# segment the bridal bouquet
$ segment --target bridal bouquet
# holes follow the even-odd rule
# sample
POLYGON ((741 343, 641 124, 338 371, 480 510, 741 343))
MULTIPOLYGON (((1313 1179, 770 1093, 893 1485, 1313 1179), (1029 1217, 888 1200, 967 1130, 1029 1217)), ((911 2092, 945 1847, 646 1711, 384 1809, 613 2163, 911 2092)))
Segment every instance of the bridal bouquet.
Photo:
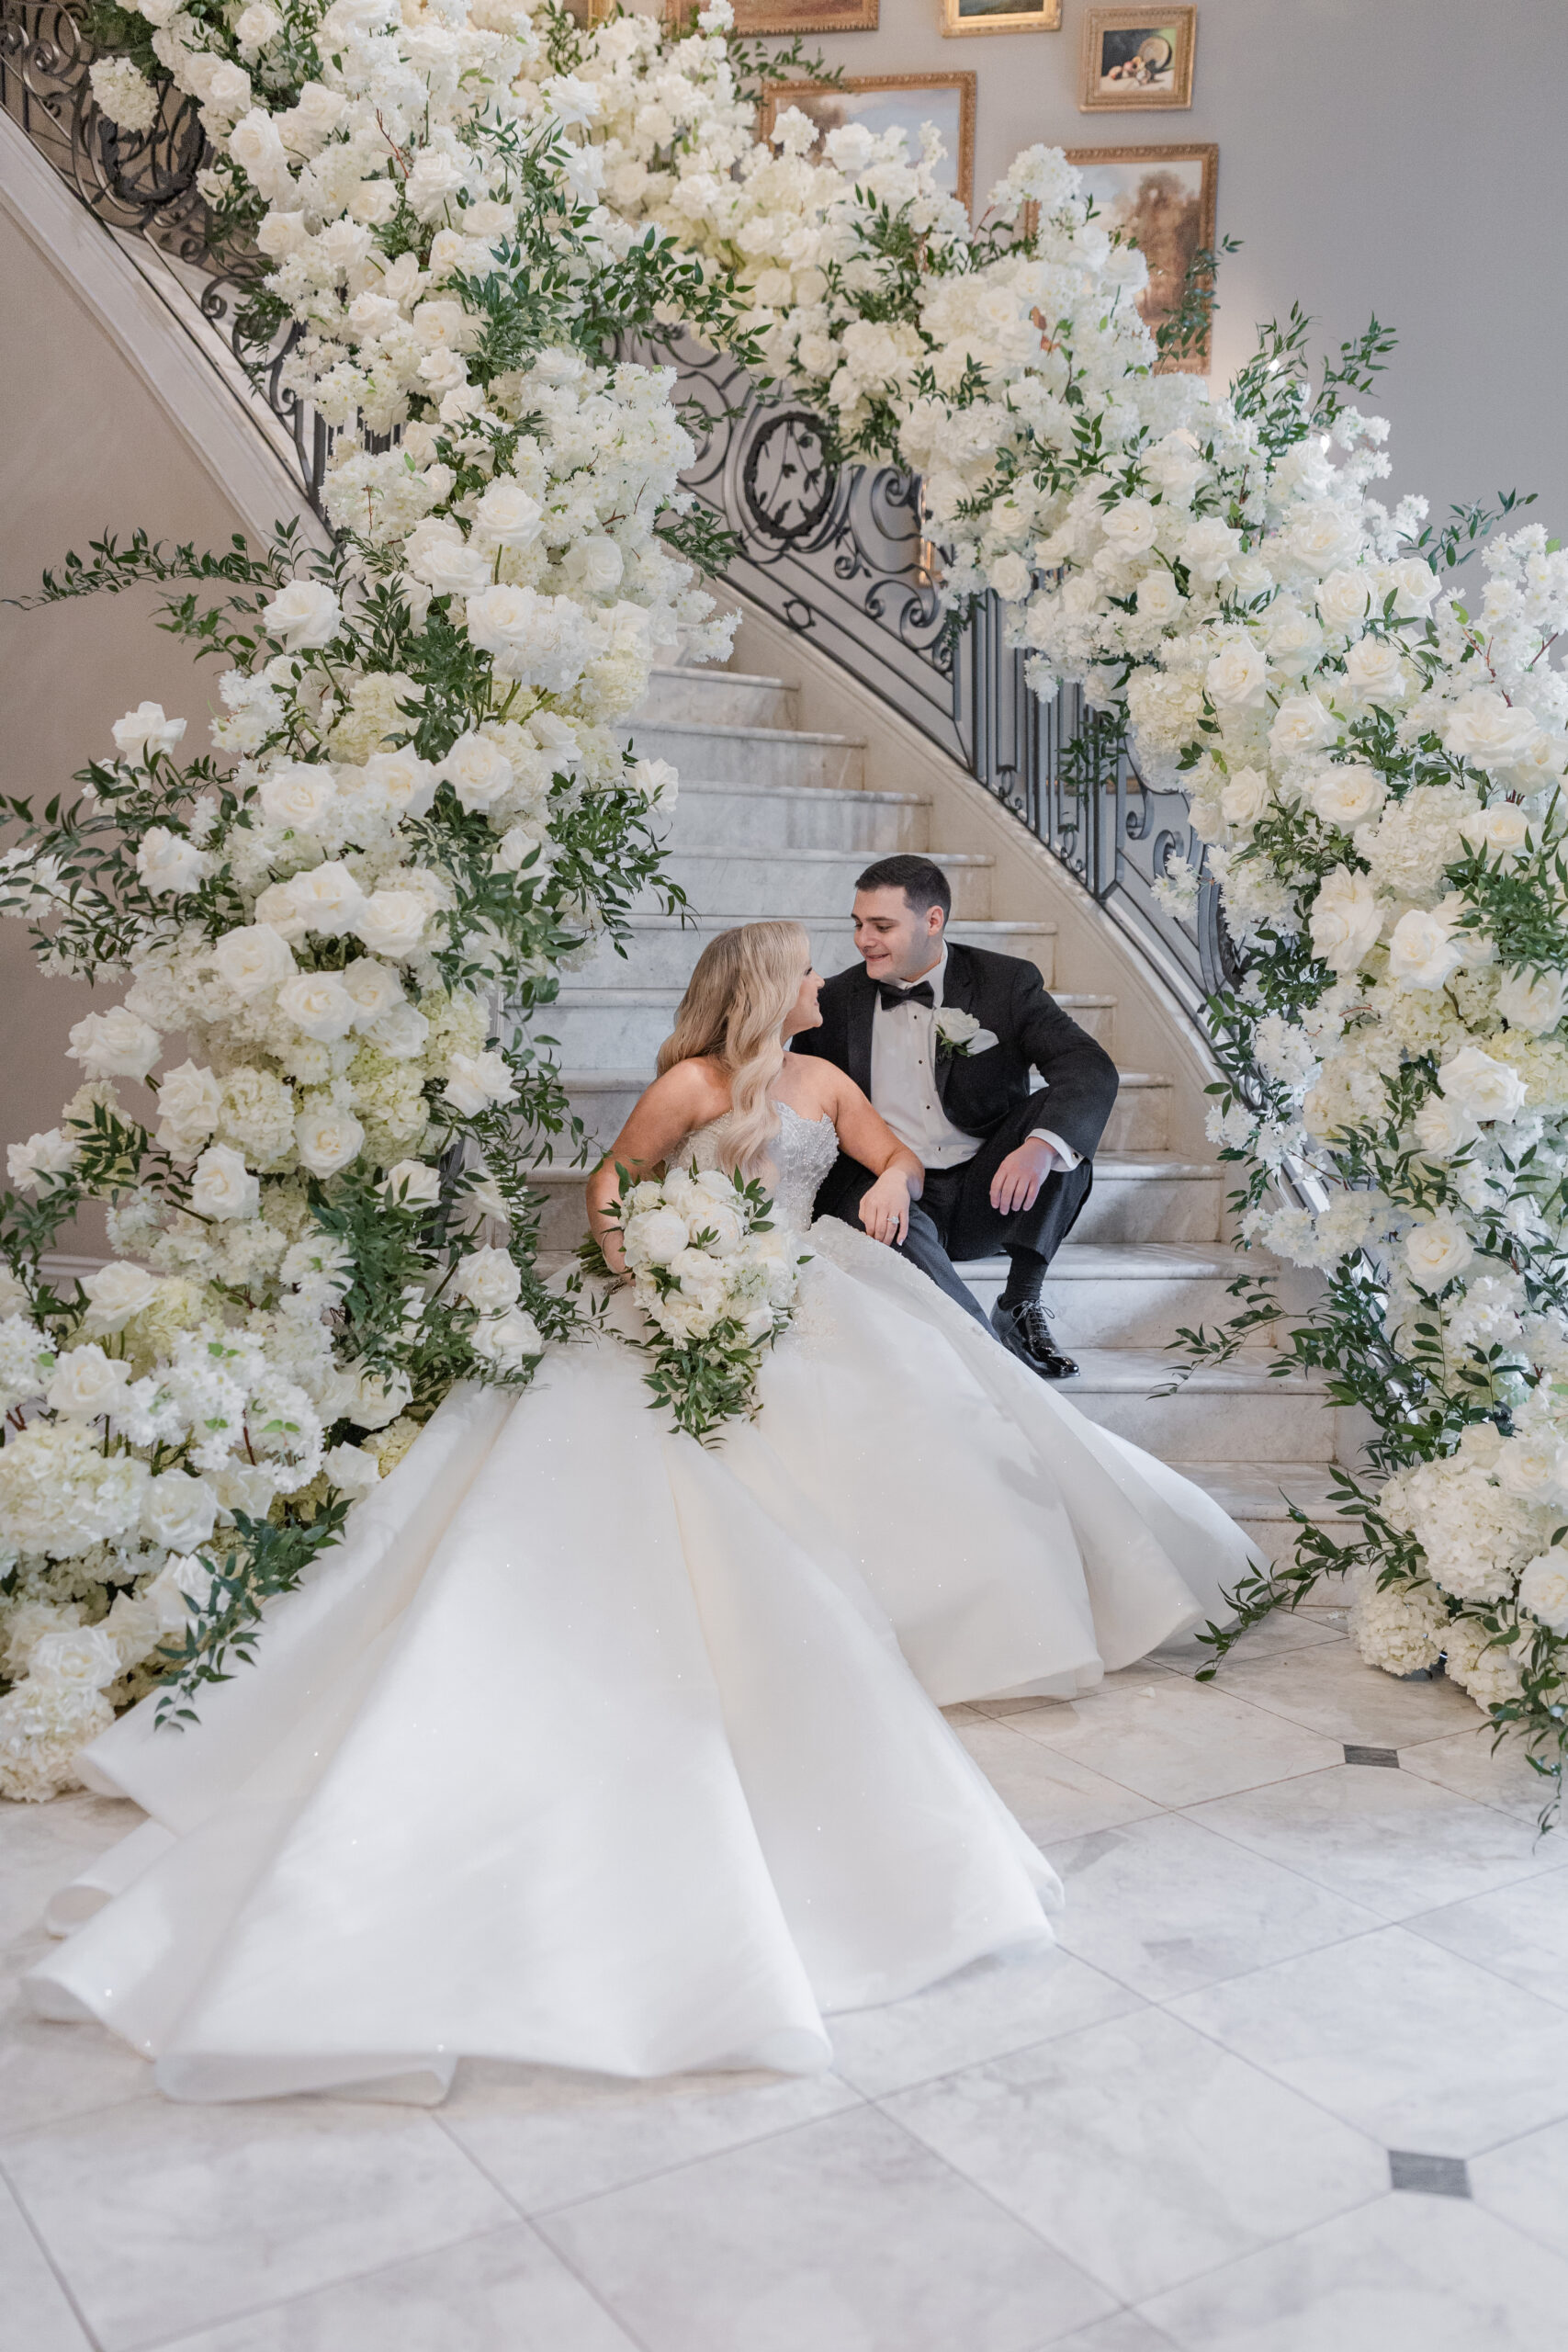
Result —
MULTIPOLYGON (((772 1221, 773 1203, 759 1182, 717 1170, 699 1171, 634 1182, 621 1168, 619 1199, 614 1209, 636 1298, 652 1328, 649 1338, 632 1342, 652 1355, 653 1368, 646 1377, 656 1405, 669 1405, 676 1426, 705 1443, 726 1421, 757 1413, 756 1385, 763 1351, 787 1329, 793 1317, 800 1262, 772 1221)), ((596 1271, 607 1271, 595 1244, 583 1251, 596 1271)))

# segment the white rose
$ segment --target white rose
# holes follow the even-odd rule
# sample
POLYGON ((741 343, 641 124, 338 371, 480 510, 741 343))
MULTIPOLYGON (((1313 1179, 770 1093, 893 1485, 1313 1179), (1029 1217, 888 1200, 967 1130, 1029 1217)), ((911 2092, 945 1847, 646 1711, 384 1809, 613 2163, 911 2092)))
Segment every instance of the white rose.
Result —
POLYGON ((519 874, 530 860, 529 878, 536 882, 547 875, 553 863, 547 841, 529 826, 521 823, 510 826, 500 841, 491 861, 492 871, 519 874))
POLYGON ((1280 706, 1270 729, 1270 752, 1278 761, 1303 756, 1331 743, 1337 731, 1335 718, 1314 696, 1303 694, 1288 696, 1280 706))
POLYGON ((160 704, 145 701, 113 725, 112 733, 120 758, 136 765, 150 758, 169 753, 182 741, 187 725, 184 718, 169 720, 160 704))
POLYGON ((189 1208, 198 1216, 220 1221, 231 1221, 254 1216, 259 1205, 259 1181, 247 1170, 243 1156, 230 1146, 209 1146, 200 1156, 193 1169, 188 1197, 189 1208))
POLYGON ((1309 805, 1321 820, 1348 832, 1379 811, 1386 797, 1386 785, 1375 770, 1361 763, 1348 763, 1329 767, 1314 779, 1308 792, 1309 805))
POLYGON ((1504 1442, 1495 1465, 1499 1483, 1505 1491, 1524 1500, 1549 1504, 1568 1501, 1568 1451, 1552 1433, 1531 1436, 1517 1435, 1504 1442))
POLYGON ((227 144, 231 157, 264 195, 277 196, 291 185, 289 160, 279 131, 271 115, 260 108, 253 108, 229 133, 227 144))
POLYGON ((372 955, 399 960, 415 953, 423 937, 428 913, 426 900, 420 895, 405 889, 390 888, 375 890, 363 903, 354 924, 355 933, 372 955))
POLYGON ((1466 818, 1460 826, 1461 834, 1470 847, 1483 849, 1490 855, 1515 860, 1528 848, 1532 821, 1525 809, 1515 802, 1495 803, 1466 818))
POLYGON ((281 938, 291 945, 305 938, 307 924, 296 903, 291 882, 279 882, 268 886, 257 898, 253 912, 255 922, 265 924, 276 930, 281 938))
POLYGON ((1268 625, 1267 642, 1270 659, 1279 669, 1299 675, 1317 661, 1323 647, 1322 630, 1313 618, 1290 603, 1275 606, 1268 625))
POLYGON ((1537 974, 1517 968, 1506 972, 1497 990, 1496 1010, 1511 1027, 1541 1035, 1556 1028, 1562 1015, 1568 977, 1557 969, 1537 974))
POLYGON ((310 1174, 324 1180, 350 1164, 360 1153, 365 1140, 364 1128, 352 1114, 333 1103, 302 1111, 294 1123, 299 1162, 310 1174))
POLYGON ((1172 621, 1187 604, 1171 573, 1161 569, 1149 571, 1139 582, 1136 593, 1136 608, 1140 616, 1159 623, 1172 621))
POLYGON ((281 28, 281 19, 276 11, 264 0, 252 0, 236 19, 234 29, 238 43, 243 48, 259 50, 274 39, 281 28))
POLYGON ((71 1027, 68 1057, 79 1062, 89 1080, 118 1076, 144 1079, 158 1057, 163 1043, 157 1029, 121 1005, 106 1013, 91 1013, 71 1027))
POLYGON ((475 526, 487 540, 500 547, 518 548, 533 544, 544 517, 541 507, 516 481, 505 478, 492 481, 479 497, 474 515, 475 526))
POLYGON ((68 1174, 74 1166, 80 1148, 76 1141, 57 1129, 33 1134, 26 1143, 7 1147, 7 1170, 10 1182, 21 1192, 30 1192, 41 1184, 68 1174))
POLYGON ((1484 687, 1468 694, 1451 714, 1444 735, 1448 751, 1490 771, 1506 770, 1529 758, 1540 731, 1529 711, 1510 707, 1501 693, 1484 687))
POLYGON ((1518 1604, 1550 1630, 1559 1635, 1568 1634, 1568 1555, 1557 1550, 1536 1556, 1521 1571, 1517 1592, 1518 1604))
POLYGON ((1444 1095, 1464 1114, 1481 1123, 1510 1119, 1524 1106, 1528 1092, 1527 1084, 1515 1069, 1472 1045, 1462 1047, 1438 1069, 1438 1082, 1444 1095))
POLYGON ((671 1207, 657 1206, 639 1210, 628 1218, 623 1238, 627 1261, 636 1268, 652 1264, 667 1265, 689 1245, 690 1232, 687 1224, 671 1207))
POLYGON ((1364 637, 1348 650, 1346 659, 1347 678, 1357 697, 1363 702, 1388 706, 1405 700, 1410 687, 1397 647, 1385 639, 1364 637))
POLYGON ((474 1352, 502 1370, 514 1370, 525 1360, 544 1353, 544 1341, 532 1317, 514 1306, 500 1314, 482 1318, 469 1337, 474 1352))
POLYGON ((1473 1246, 1463 1227, 1445 1214, 1415 1226, 1405 1238, 1404 1255, 1413 1278, 1423 1290, 1437 1291, 1465 1270, 1474 1257, 1473 1246))
POLYGON ((1303 565, 1324 575, 1355 553, 1359 535, 1359 523, 1355 512, 1325 502, 1301 513, 1284 535, 1289 550, 1303 565))
POLYGON ((149 891, 156 895, 183 895, 196 888, 210 870, 210 859, 186 837, 161 826, 152 826, 143 834, 135 853, 135 865, 149 891))
POLYGON ((1374 578, 1370 571, 1345 568, 1334 571, 1322 581, 1314 599, 1319 616, 1327 628, 1345 634, 1366 618, 1371 607, 1374 578))
POLYGON ((264 922, 230 933, 218 942, 213 951, 213 963, 220 978, 237 995, 247 1000, 268 987, 276 987, 288 979, 296 969, 295 959, 286 941, 273 925, 264 922))
POLYGON ((344 1415, 356 1425, 371 1430, 386 1427, 405 1410, 412 1399, 412 1386, 405 1374, 379 1374, 355 1364, 347 1369, 349 1394, 344 1415))
POLYGON ((384 965, 367 957, 360 957, 345 968, 339 977, 341 984, 355 1006, 355 1025, 365 1029, 404 1001, 397 976, 384 965))
POLYGON ((149 1540, 176 1553, 191 1553, 209 1539, 217 1516, 218 1498, 213 1488, 203 1480, 175 1468, 152 1478, 145 1490, 141 1513, 141 1529, 149 1540))
POLYGON ((212 1069, 188 1060, 164 1073, 158 1085, 158 1106, 163 1118, 174 1129, 186 1136, 209 1135, 216 1125, 220 1109, 220 1086, 212 1069))
POLYGON ((610 595, 619 587, 624 574, 625 560, 617 542, 604 534, 592 534, 569 548, 562 569, 573 586, 591 595, 610 595))
POLYGON ((1340 865, 1325 876, 1309 916, 1309 933, 1314 952, 1342 978, 1354 972, 1381 935, 1382 916, 1371 879, 1340 865))
POLYGON ((274 769, 260 784, 258 797, 267 823, 304 833, 317 830, 326 819, 337 796, 333 775, 328 768, 291 761, 274 769))
POLYGON ((118 1679, 123 1669, 118 1646, 101 1626, 62 1627, 41 1635, 29 1652, 28 1665, 29 1679, 52 1689, 104 1689, 118 1679))
POLYGON ((471 813, 489 809, 511 789, 515 779, 512 764, 497 744, 483 736, 469 730, 457 739, 435 771, 437 777, 450 784, 462 806, 471 813))
POLYGON ((164 1635, 183 1632, 190 1621, 193 1606, 198 1611, 206 1607, 210 1599, 214 1573, 206 1562, 188 1555, 171 1554, 157 1575, 143 1589, 141 1598, 157 1610, 160 1633, 164 1635))
POLYGON ((1006 552, 987 566, 986 576, 989 586, 1004 602, 1018 602, 1028 596, 1032 585, 1032 571, 1027 560, 1018 552, 1006 552))
POLYGON ((428 813, 436 791, 436 777, 434 766, 406 748, 374 753, 364 763, 364 773, 368 782, 384 795, 394 816, 414 820, 428 813))
POLYGON ((1269 804, 1269 780, 1261 772, 1247 766, 1235 772, 1227 782, 1221 795, 1221 809, 1227 822, 1238 826, 1251 825, 1262 815, 1269 804))
POLYGON ((356 1500, 370 1493, 380 1482, 380 1465, 376 1457, 355 1444, 343 1443, 330 1449, 323 1454, 322 1470, 333 1486, 356 1500))
POLYGON ((459 1115, 475 1116, 493 1103, 514 1099, 515 1080, 502 1055, 494 1050, 474 1055, 457 1053, 450 1057, 444 1090, 446 1101, 459 1115))
POLYGON ((50 1409, 67 1419, 90 1419, 117 1411, 123 1403, 130 1374, 127 1363, 107 1357, 97 1344, 80 1344, 60 1355, 44 1396, 50 1409))
POLYGON ((1149 552, 1155 545, 1159 518, 1152 503, 1135 496, 1116 504, 1101 514, 1100 525, 1105 543, 1121 561, 1131 561, 1149 552))
POLYGON ((443 520, 421 527, 410 539, 407 558, 408 569, 413 577, 426 583, 437 595, 480 595, 491 581, 492 559, 480 548, 464 540, 452 524, 443 520))
POLYGON ((329 973, 299 973, 277 991, 277 1009, 306 1035, 322 1043, 344 1037, 360 1019, 360 1008, 337 977, 329 973))
POLYGON ((643 794, 650 805, 671 810, 678 803, 679 773, 672 763, 661 759, 644 758, 636 762, 630 770, 626 780, 643 794))
POLYGON ((1208 664, 1204 677, 1209 696, 1218 710, 1263 707, 1268 687, 1268 663, 1262 651, 1248 639, 1232 639, 1208 664))
POLYGON ((83 1278, 82 1288, 90 1304, 85 1328, 98 1337, 121 1331, 129 1318, 145 1309, 157 1295, 160 1286, 158 1279, 146 1270, 127 1261, 115 1261, 83 1278))
POLYGON ((234 118, 244 112, 252 102, 252 89, 250 77, 243 68, 227 61, 216 64, 208 78, 208 86, 202 95, 204 102, 222 117, 234 118))
POLYGON ((1426 613, 1436 597, 1438 582, 1429 564, 1424 560, 1411 557, 1385 567, 1380 579, 1380 601, 1393 594, 1395 616, 1403 619, 1418 618, 1426 613))
POLYGON ((423 1053, 428 1037, 429 1023, 413 1004, 404 1001, 395 1005, 376 1019, 366 1033, 372 1043, 389 1058, 402 1060, 413 1059, 423 1053))
POLYGON ((1413 1131, 1422 1150, 1437 1160, 1448 1160, 1474 1140, 1480 1131, 1474 1120, 1439 1092, 1432 1092, 1423 1102, 1413 1123, 1413 1131))
POLYGON ((1241 548, 1241 534, 1214 517, 1206 517, 1190 524, 1181 542, 1181 560, 1194 579, 1215 585, 1228 570, 1231 557, 1241 548))
POLYGON ((454 1284, 459 1295, 482 1313, 493 1313, 515 1304, 521 1291, 521 1273, 507 1252, 491 1247, 477 1250, 462 1261, 454 1284))
POLYGON ((384 1187, 393 1199, 411 1208, 435 1205, 440 1200, 441 1183, 439 1169, 427 1163, 412 1159, 402 1159, 388 1169, 383 1179, 384 1187))
POLYGON ((261 617, 264 627, 291 652, 325 648, 338 636, 342 624, 342 610, 336 594, 324 582, 296 579, 265 607, 261 617))
POLYGON ((1441 908, 1431 910, 1411 910, 1395 925, 1390 938, 1388 969, 1390 978, 1409 987, 1429 989, 1441 989, 1464 961, 1462 935, 1457 933, 1451 918, 1441 908))
POLYGON ((321 935, 337 936, 355 929, 367 901, 361 887, 342 860, 331 860, 294 877, 290 887, 291 900, 309 930, 321 935))

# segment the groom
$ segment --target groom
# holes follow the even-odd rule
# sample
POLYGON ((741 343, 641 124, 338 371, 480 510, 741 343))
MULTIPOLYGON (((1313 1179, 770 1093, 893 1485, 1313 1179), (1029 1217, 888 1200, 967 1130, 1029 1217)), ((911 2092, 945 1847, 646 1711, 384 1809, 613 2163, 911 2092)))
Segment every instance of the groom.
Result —
MULTIPOLYGON (((1032 963, 944 940, 952 893, 940 865, 916 854, 898 854, 876 861, 859 876, 854 902, 854 944, 863 962, 827 981, 820 994, 821 1026, 795 1035, 793 1050, 825 1057, 858 1082, 899 1140, 915 1151, 927 1169, 922 1200, 912 1207, 905 1253, 971 1315, 985 1320, 953 1261, 1007 1251, 1010 1274, 989 1324, 1001 1342, 1045 1379, 1068 1379, 1078 1367, 1055 1346, 1040 1293, 1046 1267, 1084 1206, 1092 1182, 1091 1159, 1116 1097, 1119 1078, 1110 1056, 1053 1001, 1032 963)), ((856 1205, 874 1178, 842 1153, 818 1194, 816 1211, 857 1225, 856 1205)))

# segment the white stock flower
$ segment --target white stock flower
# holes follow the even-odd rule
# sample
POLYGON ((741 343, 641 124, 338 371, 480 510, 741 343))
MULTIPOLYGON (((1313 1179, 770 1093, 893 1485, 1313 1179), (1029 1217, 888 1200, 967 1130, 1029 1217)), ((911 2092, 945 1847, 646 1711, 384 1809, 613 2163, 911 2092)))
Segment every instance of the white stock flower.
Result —
POLYGON ((461 1261, 454 1284, 459 1295, 482 1313, 495 1313, 516 1303, 521 1288, 521 1272, 506 1251, 489 1247, 475 1251, 461 1261))
POLYGON ((1568 978, 1562 970, 1550 970, 1538 974, 1517 968, 1506 970, 1499 984, 1496 996, 1496 1011, 1510 1027, 1541 1035, 1555 1029, 1562 1018, 1568 978))
POLYGON ((1342 865, 1325 876, 1309 917, 1309 932, 1314 953, 1340 976, 1354 972, 1382 934, 1382 913, 1371 879, 1342 865))
POLYGON ((51 1410, 69 1419, 91 1419, 115 1412, 123 1398, 129 1379, 129 1368, 121 1360, 108 1358, 98 1345, 86 1342, 60 1354, 45 1392, 45 1400, 51 1410))
POLYGON ((342 609, 336 594, 324 582, 296 579, 265 607, 261 616, 264 628, 290 652, 322 649, 333 641, 342 628, 342 609))
POLYGON ((323 1180, 340 1171, 357 1157, 365 1143, 365 1130, 353 1114, 331 1103, 305 1109, 295 1121, 295 1136, 299 1164, 310 1173, 323 1180))
POLYGON ((133 764, 141 764, 152 757, 170 753, 184 737, 187 726, 185 718, 168 719, 161 705, 151 701, 145 701, 113 725, 112 734, 120 759, 133 764))
POLYGON ((155 895, 182 896, 195 889, 211 870, 211 860, 186 837, 161 826, 152 826, 141 838, 133 855, 136 868, 148 889, 155 895))
POLYGON ((68 1056, 80 1063, 88 1080, 104 1080, 117 1075, 144 1080, 163 1048, 160 1032, 122 1005, 106 1013, 91 1013, 72 1026, 68 1056))
POLYGON ((191 1553, 209 1539, 216 1521, 219 1498, 211 1485, 175 1468, 151 1478, 143 1496, 141 1528, 149 1540, 176 1553, 191 1553))
POLYGON ((254 1216, 259 1204, 259 1182, 247 1169, 243 1156, 230 1146, 212 1145, 201 1153, 193 1169, 187 1200, 193 1215, 215 1221, 231 1222, 254 1216))
POLYGON ((1512 1066, 1489 1055, 1479 1046, 1467 1044, 1438 1068, 1438 1082, 1442 1093, 1461 1114, 1481 1124, 1513 1118, 1523 1107, 1529 1091, 1525 1081, 1512 1066))
POLYGON ((286 941, 270 923, 260 922, 231 932, 218 941, 213 950, 213 963, 220 978, 238 996, 247 1001, 267 988, 277 987, 296 971, 295 958, 286 941))
POLYGON ((1404 1257, 1413 1278, 1423 1290, 1435 1291, 1465 1271, 1474 1256, 1473 1246, 1463 1227, 1450 1216, 1443 1215, 1413 1226, 1404 1241, 1404 1257))

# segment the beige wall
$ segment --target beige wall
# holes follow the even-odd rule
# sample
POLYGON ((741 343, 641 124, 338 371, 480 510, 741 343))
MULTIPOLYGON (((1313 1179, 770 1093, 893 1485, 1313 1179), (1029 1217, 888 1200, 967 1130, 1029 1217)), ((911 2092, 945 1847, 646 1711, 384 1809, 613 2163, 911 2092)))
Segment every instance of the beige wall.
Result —
POLYGON ((942 38, 940 0, 881 0, 879 29, 823 40, 821 50, 850 74, 974 70, 978 74, 976 188, 981 199, 1021 147, 1040 140, 1066 146, 1218 141, 1220 230, 1245 241, 1222 275, 1216 362, 1226 378, 1251 346, 1253 323, 1301 301, 1336 345, 1376 315, 1400 331, 1400 346, 1376 402, 1393 422, 1394 488, 1429 495, 1435 507, 1516 485, 1541 492, 1538 512, 1558 528, 1568 519, 1568 456, 1560 422, 1568 340, 1562 300, 1562 54, 1568 24, 1563 0, 1200 0, 1195 101, 1190 112, 1079 113, 1076 102, 1084 0, 1065 0, 1060 32, 942 38))
MULTIPOLYGON (((107 529, 122 536, 140 524, 164 537, 221 548, 240 522, 112 341, 31 243, 0 216, 0 378, 6 385, 6 429, 0 442, 0 597, 22 596, 37 587, 41 571, 107 529)), ((216 664, 200 665, 154 626, 156 598, 141 591, 122 599, 95 598, 25 615, 0 604, 0 786, 42 803, 92 757, 112 752, 109 727, 127 708, 148 697, 190 719, 190 739, 200 745, 214 696, 216 664)), ((78 1074, 63 1057, 69 1027, 95 1000, 84 986, 38 975, 20 923, 0 923, 0 1145, 52 1125, 78 1074)))

